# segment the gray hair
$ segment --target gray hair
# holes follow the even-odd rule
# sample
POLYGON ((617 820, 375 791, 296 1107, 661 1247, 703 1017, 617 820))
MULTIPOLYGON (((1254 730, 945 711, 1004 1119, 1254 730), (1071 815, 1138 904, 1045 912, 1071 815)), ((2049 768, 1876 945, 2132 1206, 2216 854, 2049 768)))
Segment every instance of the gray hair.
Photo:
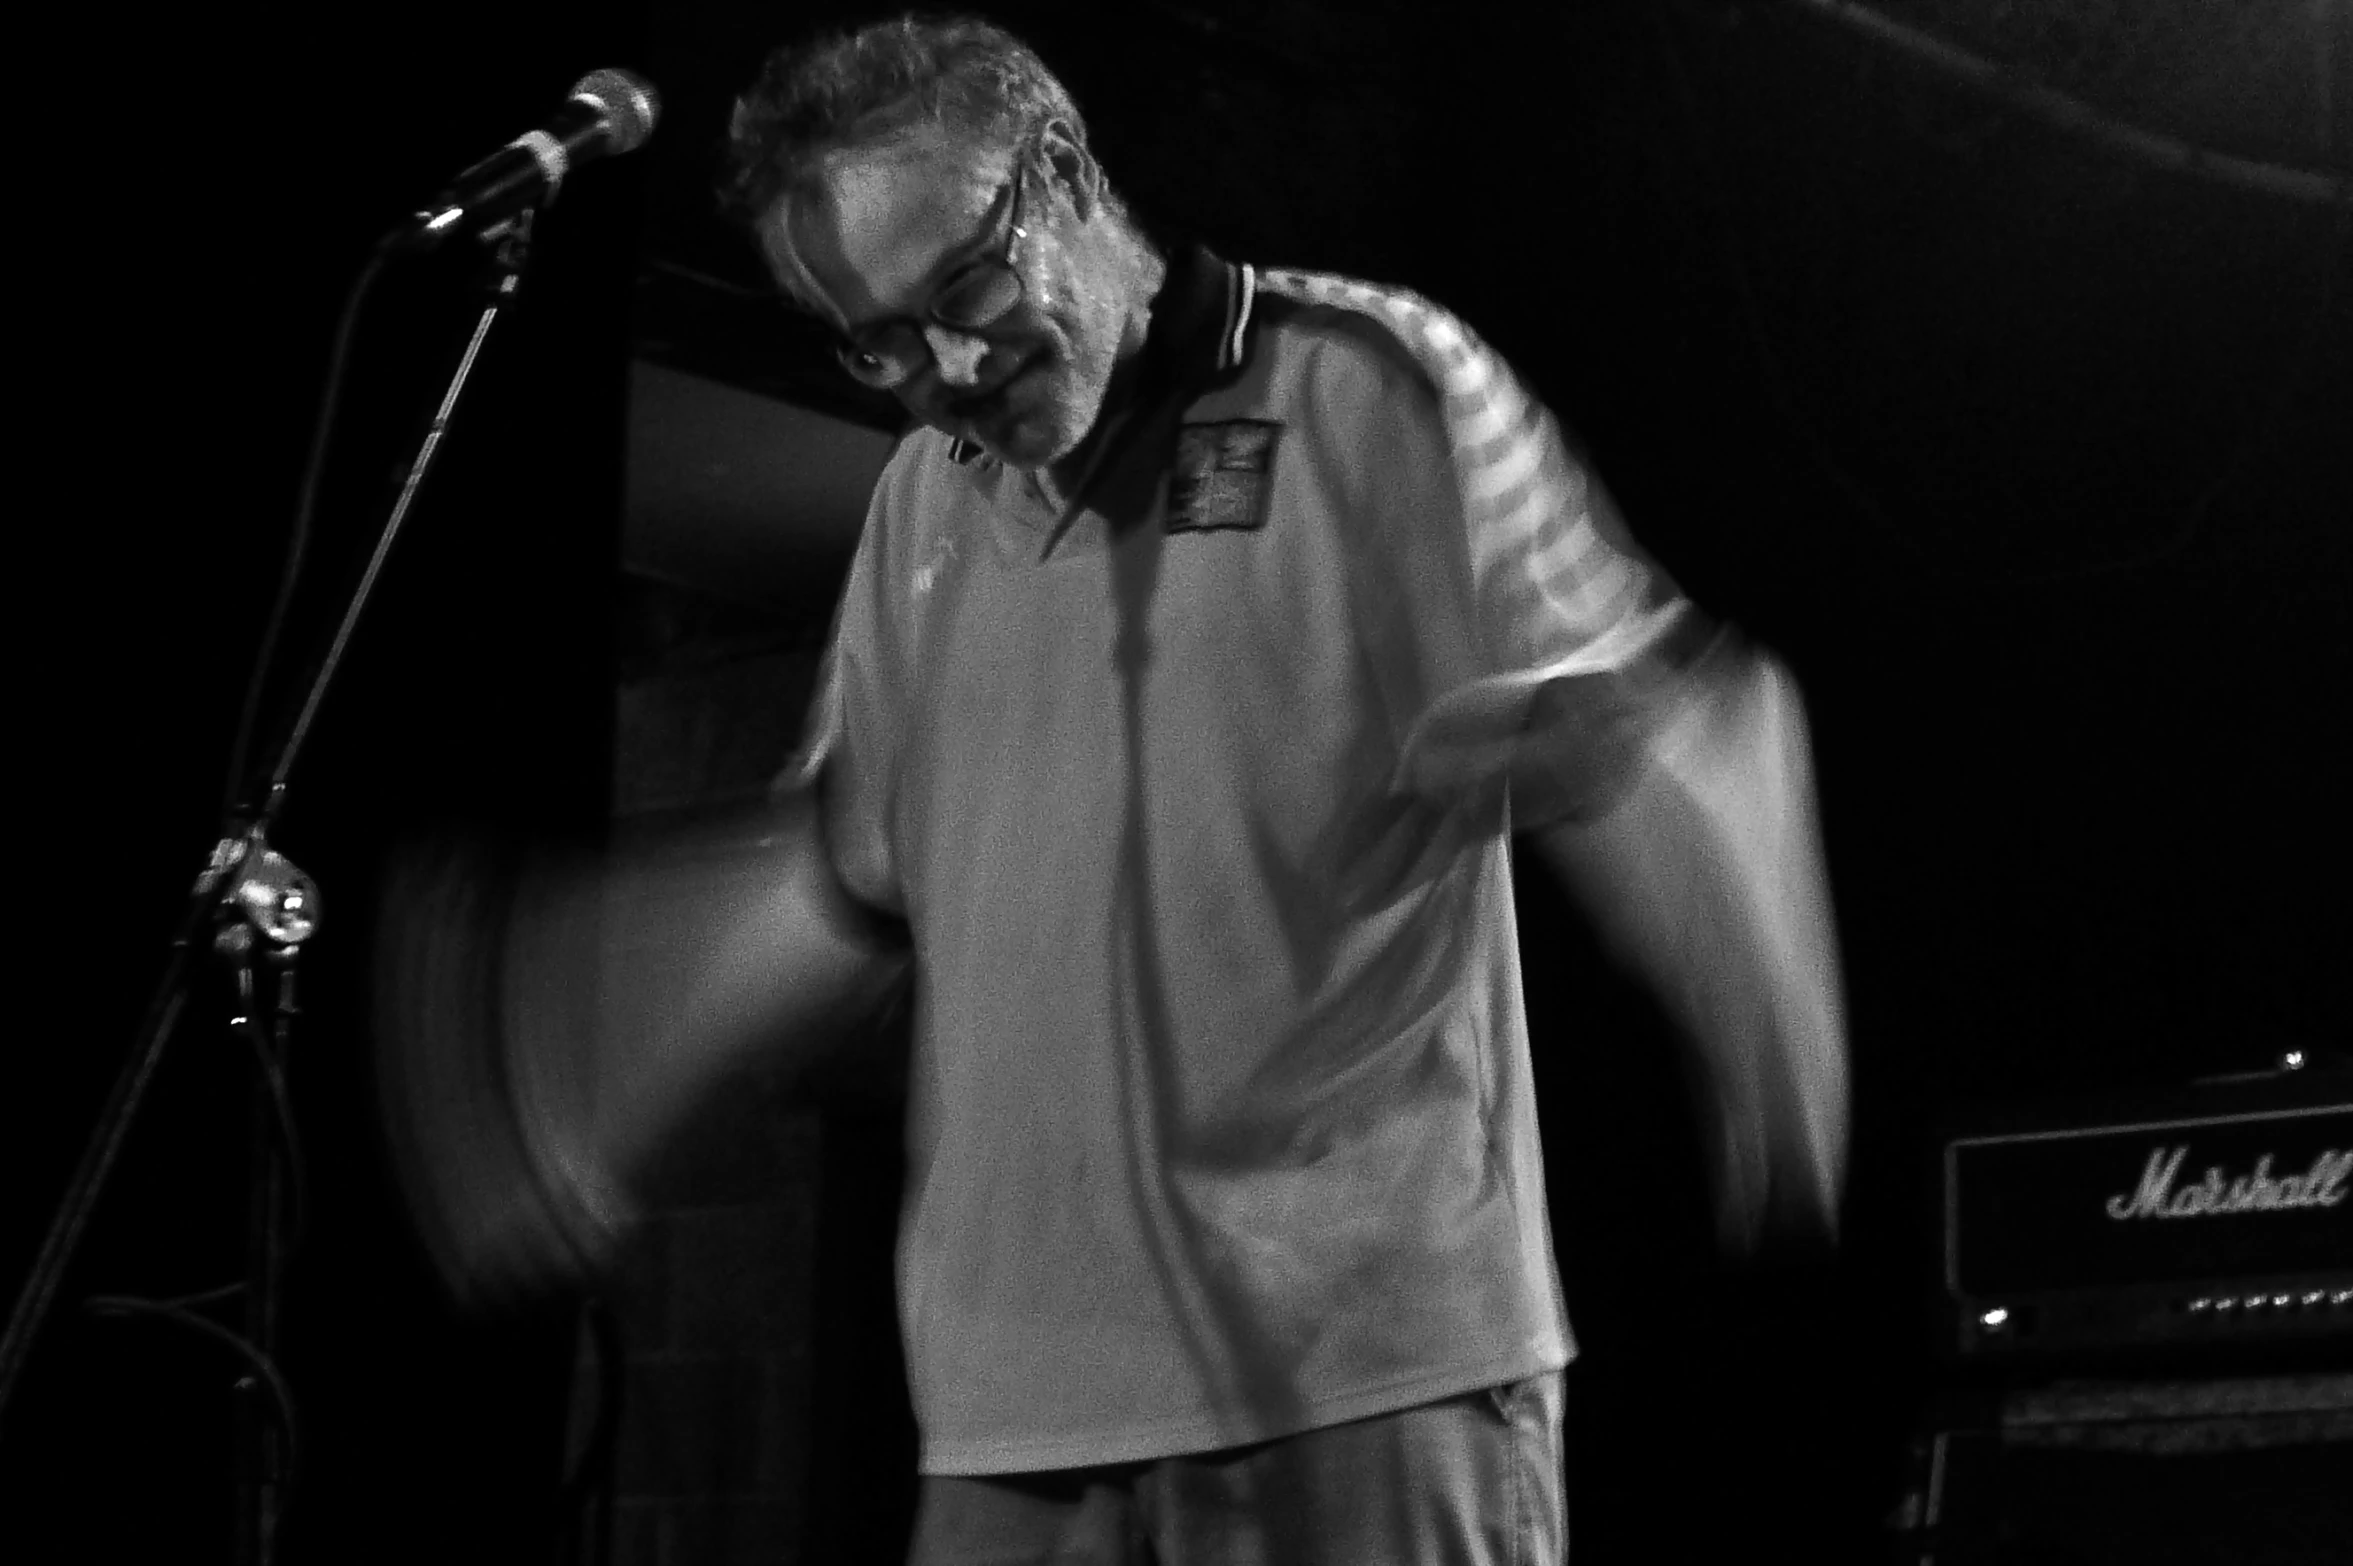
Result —
POLYGON ((781 198, 814 194, 828 154, 883 141, 919 125, 937 125, 968 141, 1022 147, 1044 126, 1059 119, 1082 148, 1086 143, 1086 124, 1067 90, 1031 48, 991 24, 971 18, 934 19, 908 15, 771 52, 754 84, 735 104, 720 195, 724 208, 747 224, 760 218, 781 198))

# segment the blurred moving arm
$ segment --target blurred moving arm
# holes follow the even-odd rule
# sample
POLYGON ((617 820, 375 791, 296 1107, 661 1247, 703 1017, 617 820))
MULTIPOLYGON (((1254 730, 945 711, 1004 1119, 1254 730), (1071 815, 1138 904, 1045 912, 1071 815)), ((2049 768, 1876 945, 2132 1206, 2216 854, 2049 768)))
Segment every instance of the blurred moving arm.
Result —
POLYGON ((1720 1239, 1733 1251, 1752 1251, 1769 1225, 1794 1225, 1836 1238, 1849 1128, 1848 1061, 1836 934, 1820 843, 1806 722, 1795 681, 1773 658, 1724 641, 1686 677, 1662 721, 1628 732, 1619 789, 1603 808, 1533 830, 1532 840, 1619 961, 1649 985, 1692 1046, 1709 1126, 1720 1239))
POLYGON ((825 846, 814 795, 804 790, 737 817, 675 830, 595 858, 561 864, 540 861, 505 879, 461 852, 445 850, 398 866, 389 881, 379 961, 379 1057, 388 1130, 413 1210, 444 1274, 462 1298, 501 1298, 580 1278, 606 1262, 635 1212, 631 1179, 702 1101, 752 1065, 790 1067, 815 1056, 899 977, 908 955, 840 885, 825 846))

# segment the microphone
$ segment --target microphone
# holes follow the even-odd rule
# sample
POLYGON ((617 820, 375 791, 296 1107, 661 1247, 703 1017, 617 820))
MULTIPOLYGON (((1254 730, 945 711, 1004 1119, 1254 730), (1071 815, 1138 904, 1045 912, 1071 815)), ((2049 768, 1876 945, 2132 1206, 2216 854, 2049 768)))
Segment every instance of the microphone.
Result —
POLYGON ((396 241, 410 248, 430 247, 459 232, 492 233, 525 210, 554 198, 566 173, 576 163, 633 151, 650 139, 660 112, 659 96, 652 84, 624 70, 603 68, 575 83, 566 104, 545 122, 459 174, 427 207, 396 232, 396 241))

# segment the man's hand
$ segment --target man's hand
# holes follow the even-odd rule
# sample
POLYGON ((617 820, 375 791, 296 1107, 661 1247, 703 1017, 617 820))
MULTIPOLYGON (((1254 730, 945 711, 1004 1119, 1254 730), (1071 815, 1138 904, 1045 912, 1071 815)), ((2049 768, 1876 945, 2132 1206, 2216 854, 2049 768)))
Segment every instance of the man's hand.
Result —
MULTIPOLYGON (((608 1259, 625 1223, 625 1212, 582 1199, 544 1156, 555 1118, 541 1093, 528 1109, 516 1082, 517 1044, 507 1034, 509 948, 544 871, 529 872, 482 844, 446 839, 407 847, 388 867, 379 908, 374 1027, 380 1103, 393 1161, 426 1248, 451 1291, 470 1306, 495 1307, 586 1280, 608 1259)), ((544 1017, 547 1050, 571 1033, 558 1019, 544 1017)))

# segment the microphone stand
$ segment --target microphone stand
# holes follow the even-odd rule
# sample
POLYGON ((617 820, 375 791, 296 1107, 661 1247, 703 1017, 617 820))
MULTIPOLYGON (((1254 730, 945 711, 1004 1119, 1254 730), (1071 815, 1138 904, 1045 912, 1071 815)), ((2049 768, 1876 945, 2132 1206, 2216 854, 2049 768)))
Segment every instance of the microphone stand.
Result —
MULTIPOLYGON (((236 1383, 239 1490, 236 1561, 266 1566, 273 1560, 293 1454, 292 1407, 275 1365, 287 1236, 290 1133, 283 1074, 295 1015, 294 969, 300 946, 317 928, 320 900, 315 883, 269 845, 268 832, 283 812, 289 778, 501 309, 515 297, 528 259, 535 207, 481 236, 492 258, 488 297, 268 777, 262 805, 228 818, 174 930, 162 976, 0 1339, 0 1417, 4 1417, 32 1342, 48 1314, 189 997, 192 963, 208 925, 213 949, 236 966, 239 1004, 231 1025, 251 1034, 257 1051, 243 1339, 177 1304, 133 1302, 226 1338, 246 1355, 251 1369, 236 1383), (257 950, 274 977, 273 1015, 266 1027, 256 1015, 253 957, 257 950), (276 1404, 277 1421, 265 1415, 264 1395, 276 1404)), ((400 229, 379 245, 371 270, 410 238, 400 229)))

